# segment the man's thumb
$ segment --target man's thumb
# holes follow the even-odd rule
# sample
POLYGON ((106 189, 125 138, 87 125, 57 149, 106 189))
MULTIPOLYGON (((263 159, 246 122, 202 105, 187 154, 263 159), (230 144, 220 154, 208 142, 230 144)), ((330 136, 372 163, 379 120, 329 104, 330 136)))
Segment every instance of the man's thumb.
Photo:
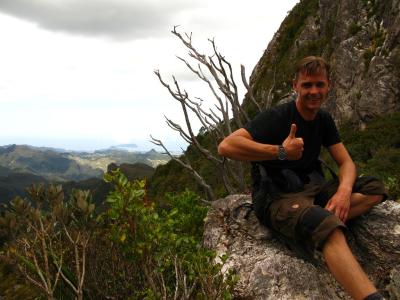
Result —
POLYGON ((296 135, 297 128, 296 124, 292 124, 291 127, 291 129, 289 135, 290 138, 295 138, 295 133, 296 135))

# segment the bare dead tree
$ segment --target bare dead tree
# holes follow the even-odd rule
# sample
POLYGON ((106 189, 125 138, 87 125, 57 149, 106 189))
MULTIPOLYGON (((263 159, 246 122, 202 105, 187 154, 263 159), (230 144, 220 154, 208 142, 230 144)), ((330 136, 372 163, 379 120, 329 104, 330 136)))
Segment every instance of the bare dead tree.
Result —
MULTIPOLYGON (((161 141, 152 137, 151 137, 154 144, 163 148, 166 154, 168 154, 171 158, 177 162, 186 169, 188 170, 198 183, 201 187, 203 187, 206 193, 207 197, 207 199, 213 200, 215 198, 214 194, 210 185, 208 185, 201 175, 195 170, 194 170, 190 164, 191 163, 184 162, 182 159, 175 156, 171 154, 161 141)), ((202 201, 206 201, 208 200, 204 200, 202 201)))
POLYGON ((32 187, 27 191, 34 206, 31 206, 27 199, 16 198, 10 202, 11 207, 8 213, 2 219, 2 223, 10 224, 9 230, 17 233, 16 238, 7 248, 8 255, 22 275, 32 284, 40 289, 47 299, 54 299, 54 293, 60 281, 64 281, 78 300, 83 299, 83 289, 86 272, 86 256, 90 234, 88 230, 89 216, 95 208, 90 202, 89 192, 85 191, 74 191, 70 203, 64 203, 64 195, 60 186, 51 186, 46 189, 41 185, 32 187), (5 218, 16 220, 9 223, 5 218))
POLYGON ((245 69, 244 65, 241 65, 241 75, 242 81, 244 85, 248 91, 249 98, 252 103, 257 107, 258 111, 261 111, 262 109, 262 105, 259 104, 255 99, 253 92, 248 83, 246 78, 245 69))
MULTIPOLYGON (((75 270, 76 282, 71 281, 64 272, 60 272, 62 278, 67 285, 71 288, 75 295, 78 300, 83 300, 83 287, 86 271, 86 257, 87 249, 89 241, 89 237, 87 234, 80 232, 75 233, 74 238, 73 235, 68 228, 64 226, 64 232, 68 240, 71 244, 73 249, 73 254, 75 266, 75 270)), ((61 271, 61 264, 58 266, 61 271)))
MULTIPOLYGON (((60 275, 62 273, 61 268, 54 269, 52 265, 52 261, 56 261, 50 257, 50 253, 53 252, 53 245, 52 241, 54 237, 52 232, 50 226, 43 224, 43 221, 36 209, 32 209, 31 214, 32 218, 27 221, 28 230, 33 232, 33 238, 22 237, 16 241, 15 248, 10 248, 9 254, 15 257, 18 262, 17 267, 21 274, 32 284, 37 287, 43 292, 47 299, 54 299, 54 292, 59 281, 60 275)), ((58 259, 57 265, 58 263, 61 267, 63 263, 63 255, 61 254, 58 259)))
MULTIPOLYGON (((233 161, 219 156, 216 150, 219 142, 238 128, 242 127, 249 119, 239 100, 238 88, 235 81, 231 64, 218 50, 214 39, 209 39, 213 54, 207 55, 200 52, 192 45, 192 34, 185 33, 181 34, 175 26, 171 32, 177 37, 188 50, 189 59, 177 57, 185 66, 203 82, 211 92, 212 98, 207 100, 191 96, 179 83, 173 75, 172 78, 173 84, 168 84, 162 77, 158 69, 154 71, 160 82, 168 91, 172 97, 180 103, 185 121, 185 128, 166 117, 166 122, 169 127, 179 133, 183 140, 193 146, 200 154, 214 165, 228 193, 232 194, 246 191, 244 176, 244 170, 242 162, 233 161), (205 131, 213 137, 213 149, 208 149, 200 143, 198 138, 193 130, 191 120, 193 114, 199 122, 205 131), (205 109, 202 104, 206 102, 209 108, 205 109)), ((162 141, 151 137, 153 143, 162 147, 169 156, 189 171, 206 192, 208 201, 215 200, 214 195, 210 186, 202 176, 194 170, 187 158, 173 156, 166 148, 162 141)), ((245 68, 241 66, 242 81, 247 90, 251 100, 261 112, 265 105, 257 103, 250 87, 245 78, 245 68)))
POLYGON ((275 63, 274 68, 273 81, 271 86, 268 92, 267 97, 265 97, 264 102, 264 108, 266 109, 270 108, 270 107, 272 103, 272 93, 275 88, 276 80, 276 65, 275 63))
POLYGON ((272 102, 273 94, 272 94, 275 88, 276 82, 276 63, 274 63, 274 68, 273 81, 269 90, 267 94, 261 102, 261 103, 257 102, 256 100, 252 89, 247 81, 245 72, 245 68, 242 64, 241 67, 241 75, 242 81, 247 90, 249 98, 252 104, 256 106, 257 110, 260 112, 271 107, 272 102))
MULTIPOLYGON (((192 45, 192 34, 181 34, 175 26, 172 32, 182 43, 189 50, 188 54, 193 63, 186 59, 178 57, 192 73, 205 83, 214 98, 209 109, 204 109, 201 104, 206 101, 198 97, 191 97, 187 91, 183 89, 173 75, 173 87, 164 81, 158 69, 154 71, 160 82, 168 91, 172 97, 180 103, 185 119, 186 129, 166 117, 166 122, 169 127, 174 130, 188 143, 192 145, 201 155, 214 164, 221 177, 227 191, 231 194, 245 191, 244 171, 242 163, 228 160, 217 155, 215 150, 221 140, 238 128, 242 127, 249 119, 246 113, 240 104, 238 89, 233 76, 232 66, 218 50, 214 40, 209 40, 212 50, 212 55, 206 55, 200 52, 192 45), (199 141, 192 127, 190 114, 194 115, 209 135, 213 136, 214 151, 205 148, 199 141)), ((189 161, 183 161, 183 157, 175 157, 169 153, 161 140, 151 137, 154 144, 161 146, 170 157, 189 171, 206 192, 208 201, 213 201, 215 197, 210 186, 198 172, 194 170, 189 161)))

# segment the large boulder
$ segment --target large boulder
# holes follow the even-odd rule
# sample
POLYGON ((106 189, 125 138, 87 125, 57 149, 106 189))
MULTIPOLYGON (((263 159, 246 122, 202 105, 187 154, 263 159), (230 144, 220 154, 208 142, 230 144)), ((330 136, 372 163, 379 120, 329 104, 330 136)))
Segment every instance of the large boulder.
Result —
MULTIPOLYGON (((326 268, 322 257, 318 258, 319 263, 313 264, 296 257, 294 253, 273 237, 270 231, 259 223, 250 206, 251 200, 250 195, 233 195, 218 200, 213 203, 206 220, 204 238, 204 245, 215 250, 219 256, 226 254, 228 258, 223 269, 231 268, 240 276, 235 288, 235 299, 254 299, 350 299, 326 268)), ((389 200, 374 208, 370 213, 355 220, 350 224, 347 236, 350 246, 366 272, 388 299, 400 299, 400 204, 394 201, 389 200)))

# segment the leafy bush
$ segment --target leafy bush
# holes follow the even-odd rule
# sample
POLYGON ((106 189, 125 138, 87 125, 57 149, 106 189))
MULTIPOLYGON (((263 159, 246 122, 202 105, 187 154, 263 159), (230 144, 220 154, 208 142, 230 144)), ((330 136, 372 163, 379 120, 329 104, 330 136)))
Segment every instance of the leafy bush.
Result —
POLYGON ((226 258, 220 258, 221 263, 216 263, 215 253, 202 247, 203 222, 207 212, 207 207, 201 204, 197 195, 187 190, 180 194, 166 194, 166 202, 170 205, 165 209, 158 208, 147 199, 144 180, 131 182, 118 170, 104 176, 106 180, 114 186, 107 199, 108 209, 100 214, 95 211, 88 192, 74 191, 70 200, 65 201, 61 187, 55 186, 32 186, 29 199, 15 198, 0 217, 0 232, 3 243, 1 255, 2 261, 1 277, 2 281, 0 297, 7 299, 10 290, 18 291, 9 284, 23 282, 18 290, 20 295, 24 295, 31 290, 31 295, 39 294, 48 299, 198 299, 231 299, 233 286, 237 277, 230 271, 223 273, 222 268, 226 258), (20 275, 6 270, 18 270, 20 275))
POLYGON ((198 196, 188 190, 179 195, 170 194, 166 196, 171 207, 166 210, 157 210, 153 203, 145 202, 144 181, 129 182, 121 172, 116 172, 106 175, 105 180, 115 185, 115 189, 106 200, 111 205, 107 215, 110 219, 110 232, 112 240, 122 246, 122 252, 125 258, 138 266, 142 272, 138 273, 135 279, 133 299, 181 298, 188 299, 230 299, 235 277, 232 272, 222 273, 222 264, 214 264, 215 254, 201 246, 203 221, 207 212, 207 208, 199 204, 198 196))
POLYGON ((12 200, 0 218, 0 226, 2 235, 4 256, 2 256, 2 262, 18 271, 28 284, 39 291, 48 299, 54 299, 60 292, 68 299, 72 298, 83 299, 83 285, 85 274, 85 268, 86 252, 88 247, 94 220, 93 215, 94 208, 88 192, 75 190, 68 201, 64 201, 64 195, 60 186, 52 185, 46 188, 41 184, 28 189, 29 199, 16 198, 12 200))

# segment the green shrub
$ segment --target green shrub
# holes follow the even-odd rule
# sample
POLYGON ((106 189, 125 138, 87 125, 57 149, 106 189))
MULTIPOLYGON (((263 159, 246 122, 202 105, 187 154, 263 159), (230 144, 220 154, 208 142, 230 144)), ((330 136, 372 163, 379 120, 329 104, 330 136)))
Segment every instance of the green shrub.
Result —
MULTIPOLYGON (((95 221, 93 217, 94 208, 88 191, 73 190, 69 200, 64 200, 64 195, 61 186, 54 186, 34 185, 28 189, 28 200, 17 197, 6 206, 0 218, 0 227, 4 242, 1 259, 12 268, 17 271, 18 277, 23 278, 26 286, 43 295, 43 299, 61 298, 66 299, 83 299, 85 292, 81 283, 85 275, 81 270, 85 270, 86 253, 90 243, 95 221)), ((7 277, 6 281, 12 282, 13 278, 2 272, 2 275, 7 277)))
POLYGON ((208 207, 201 204, 198 195, 188 190, 178 194, 167 194, 165 203, 169 204, 166 208, 157 207, 146 196, 144 180, 131 182, 118 170, 104 176, 105 180, 111 183, 114 187, 107 198, 108 209, 100 215, 95 211, 88 192, 75 190, 69 201, 65 201, 61 187, 53 187, 35 186, 31 188, 30 200, 18 198, 13 200, 0 217, 0 233, 3 244, 1 251, 0 278, 2 279, 0 296, 7 300, 12 291, 19 295, 42 295, 43 299, 174 299, 232 299, 232 291, 237 278, 233 271, 221 272, 227 257, 217 258, 214 252, 202 247, 203 226, 208 207), (55 290, 39 289, 30 281, 29 277, 41 282, 42 273, 55 290), (84 283, 78 295, 67 281, 76 286, 84 275, 84 283), (14 270, 19 270, 23 276, 18 275, 14 270))
POLYGON ((106 215, 110 218, 111 234, 112 240, 122 246, 122 253, 126 259, 137 265, 142 272, 138 274, 135 279, 132 299, 158 299, 164 297, 169 299, 174 297, 181 298, 188 296, 192 299, 231 299, 233 286, 236 280, 236 276, 232 272, 222 273, 222 264, 215 264, 215 253, 201 247, 203 222, 208 208, 199 204, 199 197, 190 191, 186 191, 178 195, 170 194, 166 196, 170 207, 166 209, 158 209, 152 204, 145 201, 144 181, 129 182, 121 172, 117 171, 105 176, 105 180, 114 184, 115 188, 107 198, 110 208, 106 215))

